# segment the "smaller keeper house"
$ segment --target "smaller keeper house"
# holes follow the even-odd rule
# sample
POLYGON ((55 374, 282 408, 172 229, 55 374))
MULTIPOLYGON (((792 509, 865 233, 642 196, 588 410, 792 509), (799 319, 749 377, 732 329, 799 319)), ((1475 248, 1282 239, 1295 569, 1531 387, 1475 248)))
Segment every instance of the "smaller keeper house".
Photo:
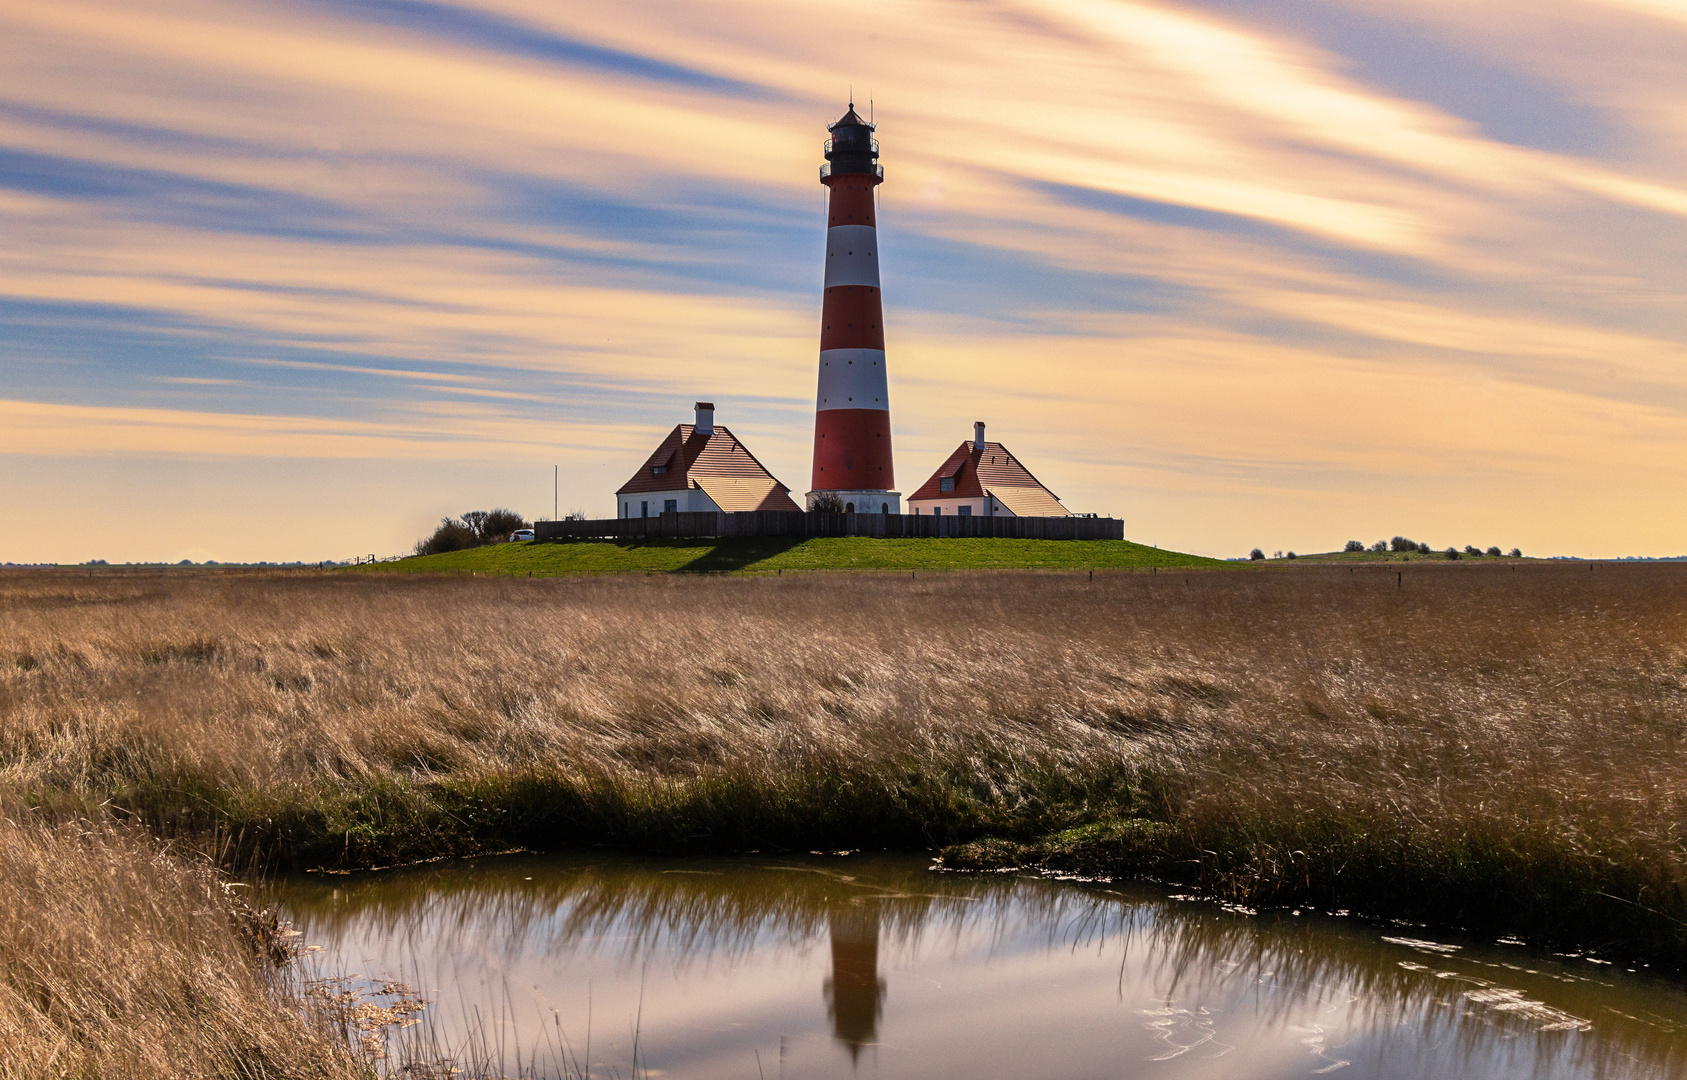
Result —
POLYGON ((1001 444, 985 440, 985 423, 975 422, 973 440, 962 443, 930 478, 907 499, 911 513, 931 515, 1042 517, 1070 517, 1072 513, 1001 444))
POLYGON ((615 492, 618 518, 656 517, 665 512, 719 512, 772 511, 801 512, 801 508, 789 497, 789 489, 772 475, 727 428, 715 426, 713 403, 697 402, 695 425, 678 424, 664 439, 636 474, 615 492))

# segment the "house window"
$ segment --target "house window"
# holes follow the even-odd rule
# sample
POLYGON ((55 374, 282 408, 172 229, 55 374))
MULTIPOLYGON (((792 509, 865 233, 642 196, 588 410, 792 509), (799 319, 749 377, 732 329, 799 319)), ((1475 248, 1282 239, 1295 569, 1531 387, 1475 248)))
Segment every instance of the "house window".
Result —
POLYGON ((958 507, 958 511, 959 516, 971 516, 972 507, 969 505, 962 505, 958 507))
POLYGON ((656 465, 651 467, 651 473, 654 475, 664 474, 667 470, 667 465, 656 465))
POLYGON ((940 491, 948 492, 954 490, 954 478, 940 478, 940 491))
POLYGON ((673 513, 677 511, 677 499, 664 500, 663 509, 663 513, 673 513))
POLYGON ((851 514, 855 513, 855 506, 853 502, 845 503, 845 513, 851 514))
POLYGON ((933 516, 941 516, 942 512, 942 506, 933 506, 933 516))
POLYGON ((888 503, 882 503, 880 513, 888 515, 890 511, 889 510, 888 503))
POLYGON ((648 501, 641 501, 641 517, 648 517, 649 513, 649 506, 648 501))

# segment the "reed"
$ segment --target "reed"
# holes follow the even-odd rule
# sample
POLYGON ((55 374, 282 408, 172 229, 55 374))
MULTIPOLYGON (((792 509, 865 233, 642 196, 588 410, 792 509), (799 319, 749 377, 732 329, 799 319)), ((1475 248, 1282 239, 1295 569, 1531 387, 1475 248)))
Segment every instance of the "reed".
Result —
POLYGON ((7 913, 0 921, 0 1077, 13 1078, 260 1078, 330 1080, 366 1075, 353 1050, 322 1026, 281 973, 285 944, 271 915, 250 909, 203 860, 171 856, 140 830, 103 821, 60 824, 0 819, 0 891, 7 913))
POLYGON ((1669 965, 1687 960, 1687 856, 1681 837, 1687 770, 1687 576, 1673 565, 1424 564, 1283 571, 708 578, 486 579, 304 572, 32 572, 0 576, 0 792, 52 814, 117 812, 184 843, 216 836, 228 865, 362 866, 509 846, 698 849, 939 846, 998 836, 999 843, 952 853, 957 862, 1034 861, 1181 880, 1245 903, 1312 903, 1588 945, 1669 965))

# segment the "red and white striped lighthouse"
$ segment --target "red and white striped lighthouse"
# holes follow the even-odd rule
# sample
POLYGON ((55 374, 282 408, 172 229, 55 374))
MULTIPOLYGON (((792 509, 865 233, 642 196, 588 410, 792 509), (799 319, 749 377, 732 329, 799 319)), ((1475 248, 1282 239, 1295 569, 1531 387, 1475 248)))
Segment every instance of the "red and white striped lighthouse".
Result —
POLYGON ((874 188, 884 180, 873 124, 857 116, 852 101, 846 114, 831 126, 819 179, 828 190, 828 224, 812 481, 807 498, 810 508, 821 495, 834 494, 848 512, 901 514, 900 493, 895 491, 876 229, 874 188))

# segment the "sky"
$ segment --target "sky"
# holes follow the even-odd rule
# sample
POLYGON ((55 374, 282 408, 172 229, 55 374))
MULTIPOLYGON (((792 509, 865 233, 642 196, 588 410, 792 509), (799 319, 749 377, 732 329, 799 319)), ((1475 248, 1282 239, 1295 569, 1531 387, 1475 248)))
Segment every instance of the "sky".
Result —
POLYGON ((1325 550, 1404 534, 1429 543, 1599 557, 1687 552, 1687 0, 1134 2, 1130 0, 571 1, 467 0, 10 0, 0 8, 0 514, 0 561, 310 560, 405 552, 443 516, 494 506, 612 516, 615 490, 699 399, 800 497, 809 479, 824 239, 821 141, 850 98, 872 105, 882 149, 879 230, 897 486, 911 493, 980 420, 1074 510, 1122 517, 1128 539, 1211 555, 1325 550))

